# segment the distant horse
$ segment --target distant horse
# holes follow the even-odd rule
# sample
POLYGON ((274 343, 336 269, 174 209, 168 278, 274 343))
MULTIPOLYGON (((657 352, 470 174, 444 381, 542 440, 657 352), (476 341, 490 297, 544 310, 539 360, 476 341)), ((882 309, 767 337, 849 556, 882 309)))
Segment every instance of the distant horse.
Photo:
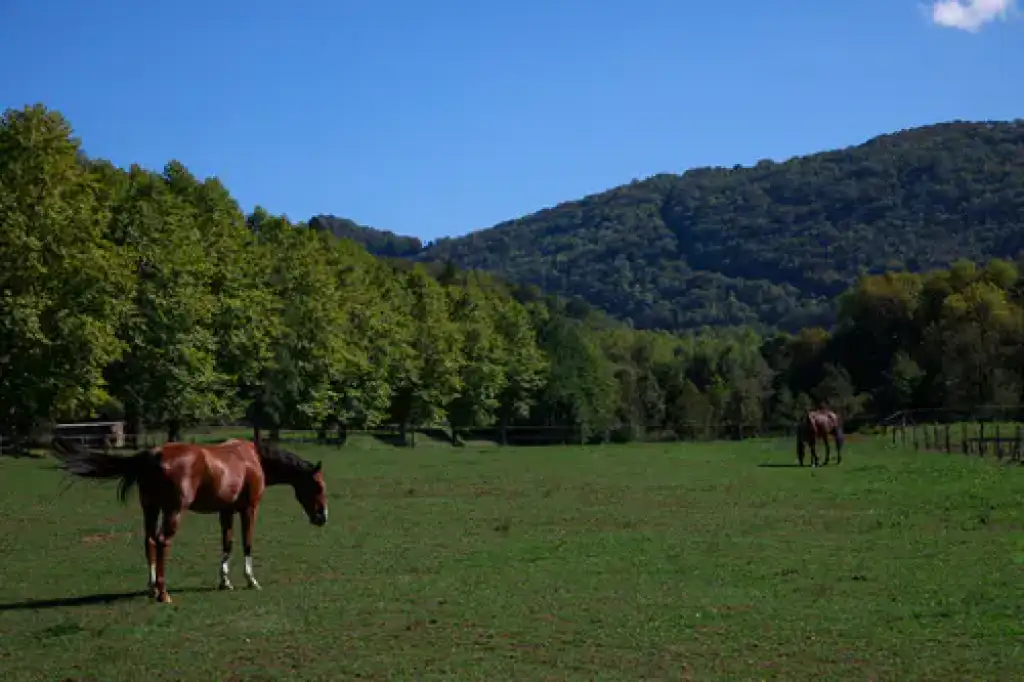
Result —
POLYGON ((823 442, 825 447, 825 458, 824 465, 829 464, 830 456, 829 435, 831 434, 836 444, 837 456, 837 465, 841 464, 844 439, 842 420, 835 412, 827 409, 814 409, 805 413, 798 424, 797 431, 797 454, 800 466, 804 466, 805 445, 810 447, 812 467, 817 467, 819 462, 815 444, 819 440, 823 442))
POLYGON ((233 439, 217 445, 201 445, 172 442, 141 451, 132 456, 116 456, 89 450, 78 443, 57 437, 52 440, 53 450, 67 472, 84 478, 119 479, 118 496, 124 504, 133 485, 137 485, 144 519, 145 550, 149 568, 148 588, 151 596, 161 602, 171 602, 165 583, 165 561, 185 510, 208 514, 219 514, 223 551, 220 567, 220 589, 232 589, 228 566, 233 544, 233 518, 236 511, 240 515, 243 540, 245 577, 250 588, 261 589, 253 574, 252 545, 255 516, 267 485, 290 484, 312 525, 323 526, 327 520, 326 489, 319 462, 315 465, 271 443, 256 444, 249 441, 233 439))

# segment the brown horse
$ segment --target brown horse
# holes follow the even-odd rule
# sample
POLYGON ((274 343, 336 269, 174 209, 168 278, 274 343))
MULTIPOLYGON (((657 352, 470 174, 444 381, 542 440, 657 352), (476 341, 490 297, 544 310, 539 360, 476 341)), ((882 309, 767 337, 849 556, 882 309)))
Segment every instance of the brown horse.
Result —
POLYGON ((841 464, 844 439, 842 420, 834 411, 822 408, 807 411, 802 417, 797 428, 797 455, 800 466, 804 466, 805 445, 810 447, 812 467, 818 467, 819 460, 815 445, 817 440, 821 440, 825 447, 825 458, 824 465, 828 465, 830 458, 830 449, 828 437, 831 433, 836 445, 837 455, 837 465, 841 464))
POLYGON ((84 478, 119 479, 118 497, 124 503, 131 488, 137 484, 144 519, 145 549, 149 570, 148 586, 151 596, 162 602, 171 602, 165 583, 165 561, 185 510, 219 515, 223 551, 220 567, 220 589, 232 589, 228 567, 233 544, 233 517, 237 512, 241 519, 244 555, 244 574, 250 588, 261 589, 253 574, 252 545, 255 517, 266 486, 281 484, 291 485, 310 522, 321 527, 327 522, 326 489, 319 462, 315 465, 271 443, 255 444, 249 441, 233 439, 217 445, 201 445, 171 442, 124 457, 89 450, 77 443, 56 437, 52 443, 55 454, 68 472, 84 478))

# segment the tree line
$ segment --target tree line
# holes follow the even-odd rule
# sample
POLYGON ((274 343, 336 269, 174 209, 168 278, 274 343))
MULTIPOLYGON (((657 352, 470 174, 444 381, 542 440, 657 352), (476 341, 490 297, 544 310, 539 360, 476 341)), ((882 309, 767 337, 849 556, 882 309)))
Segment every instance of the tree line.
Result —
POLYGON ((453 429, 570 427, 580 441, 745 436, 790 428, 801 409, 826 401, 849 417, 909 408, 1017 401, 1024 383, 1022 284, 1014 264, 995 260, 982 267, 963 261, 942 272, 865 276, 839 299, 840 318, 835 328, 764 334, 746 328, 685 333, 635 329, 585 305, 503 281, 487 273, 371 255, 359 244, 257 208, 247 215, 216 178, 200 180, 174 160, 157 173, 134 165, 126 170, 84 154, 67 120, 57 111, 38 105, 5 111, 0 130, 0 434, 23 439, 45 424, 100 416, 126 419, 129 434, 161 428, 174 440, 189 426, 245 419, 258 430, 355 428, 449 426, 453 429))

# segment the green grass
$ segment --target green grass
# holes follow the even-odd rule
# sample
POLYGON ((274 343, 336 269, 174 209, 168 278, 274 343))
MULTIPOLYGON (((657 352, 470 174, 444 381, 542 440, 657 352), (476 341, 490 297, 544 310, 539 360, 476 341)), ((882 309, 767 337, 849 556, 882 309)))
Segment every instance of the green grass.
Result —
POLYGON ((324 459, 332 503, 330 523, 320 530, 308 524, 288 489, 269 490, 257 527, 255 557, 261 593, 243 589, 240 548, 231 565, 236 592, 215 592, 220 541, 215 517, 188 514, 173 549, 167 578, 175 604, 160 606, 143 597, 92 599, 144 589, 146 572, 137 505, 118 506, 113 485, 80 482, 58 496, 63 480, 46 460, 0 459, 0 670, 6 680, 104 680, 576 679, 907 680, 1020 679, 1024 676, 1024 468, 997 465, 991 460, 887 448, 882 441, 850 441, 843 466, 816 470, 757 465, 795 460, 790 441, 520 449, 301 448, 306 456, 324 459))

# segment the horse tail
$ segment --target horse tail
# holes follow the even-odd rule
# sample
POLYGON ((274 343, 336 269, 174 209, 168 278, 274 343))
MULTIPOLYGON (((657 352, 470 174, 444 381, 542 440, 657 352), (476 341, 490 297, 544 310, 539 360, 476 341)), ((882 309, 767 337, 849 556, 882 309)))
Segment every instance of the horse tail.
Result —
POLYGON ((810 427, 808 414, 803 414, 797 425, 796 433, 797 443, 797 457, 801 465, 803 464, 805 455, 805 446, 808 433, 810 433, 809 428, 810 427))
POLYGON ((118 498, 122 503, 126 503, 128 494, 137 483, 141 474, 154 463, 155 451, 147 449, 130 456, 117 456, 87 449, 82 444, 56 436, 51 443, 54 453, 64 470, 79 477, 94 479, 120 479, 118 487, 118 498))

